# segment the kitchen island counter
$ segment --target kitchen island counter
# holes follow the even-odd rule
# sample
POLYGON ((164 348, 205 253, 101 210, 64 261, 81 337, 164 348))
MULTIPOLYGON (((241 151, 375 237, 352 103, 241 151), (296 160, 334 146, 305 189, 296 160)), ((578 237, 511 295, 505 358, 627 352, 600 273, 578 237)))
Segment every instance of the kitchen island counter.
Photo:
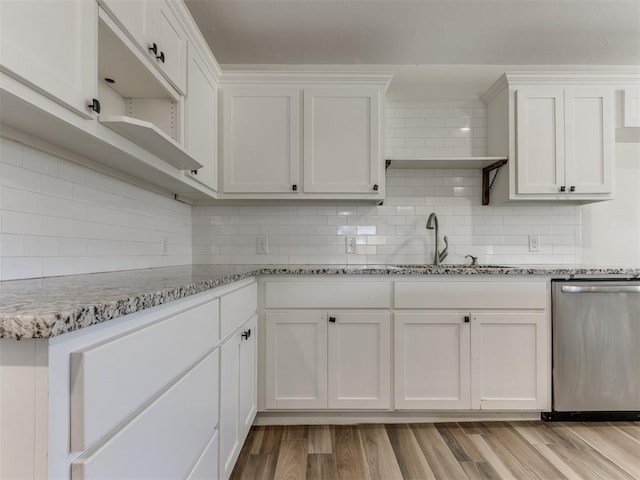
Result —
POLYGON ((327 265, 188 265, 181 266, 80 275, 8 281, 0 282, 0 338, 49 338, 212 289, 220 287, 258 275, 400 275, 536 275, 554 278, 568 278, 578 276, 622 276, 631 278, 640 276, 640 268, 593 267, 569 265, 505 266, 482 266, 474 267, 458 265, 425 266, 419 265, 390 266, 386 265, 361 265, 355 266, 327 265))

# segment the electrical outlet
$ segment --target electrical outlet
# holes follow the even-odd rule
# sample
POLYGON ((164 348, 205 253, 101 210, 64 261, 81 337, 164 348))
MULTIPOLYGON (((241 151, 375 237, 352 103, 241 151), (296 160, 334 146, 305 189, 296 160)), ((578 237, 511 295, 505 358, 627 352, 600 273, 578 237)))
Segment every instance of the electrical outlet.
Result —
POLYGON ((264 236, 260 236, 262 237, 256 237, 256 245, 257 253, 260 254, 267 254, 268 252, 268 237, 264 236))
POLYGON ((529 251, 532 252, 540 252, 540 235, 529 235, 529 251))
POLYGON ((346 253, 349 254, 355 254, 356 252, 356 237, 352 237, 348 236, 350 237, 346 237, 346 253))
POLYGON ((161 236, 161 254, 162 256, 166 256, 168 253, 168 237, 166 236, 161 236))

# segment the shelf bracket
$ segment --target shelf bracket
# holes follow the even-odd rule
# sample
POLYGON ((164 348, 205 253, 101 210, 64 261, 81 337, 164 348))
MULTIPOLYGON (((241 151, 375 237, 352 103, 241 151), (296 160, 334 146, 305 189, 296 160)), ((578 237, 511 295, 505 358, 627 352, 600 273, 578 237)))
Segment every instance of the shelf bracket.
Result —
POLYGON ((500 167, 506 164, 508 160, 504 159, 505 160, 499 160, 488 166, 483 168, 482 173, 482 205, 489 205, 490 201, 490 192, 496 179, 499 172, 500 167), (497 170, 496 171, 492 179, 490 181, 490 174, 493 170, 497 170))

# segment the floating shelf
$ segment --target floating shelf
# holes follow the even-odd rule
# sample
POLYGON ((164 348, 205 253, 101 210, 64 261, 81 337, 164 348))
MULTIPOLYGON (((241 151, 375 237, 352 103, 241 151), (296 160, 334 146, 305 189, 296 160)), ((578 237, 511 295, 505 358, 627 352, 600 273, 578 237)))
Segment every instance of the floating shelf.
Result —
POLYGON ((434 157, 430 158, 420 157, 413 158, 407 157, 386 159, 386 168, 421 169, 468 169, 475 168, 482 169, 492 165, 499 161, 508 159, 507 157, 499 156, 494 156, 490 157, 434 157))
POLYGON ((194 159, 174 140, 153 124, 149 122, 126 116, 99 116, 99 122, 105 126, 113 130, 126 138, 156 155, 173 166, 181 170, 197 170, 203 166, 194 159))

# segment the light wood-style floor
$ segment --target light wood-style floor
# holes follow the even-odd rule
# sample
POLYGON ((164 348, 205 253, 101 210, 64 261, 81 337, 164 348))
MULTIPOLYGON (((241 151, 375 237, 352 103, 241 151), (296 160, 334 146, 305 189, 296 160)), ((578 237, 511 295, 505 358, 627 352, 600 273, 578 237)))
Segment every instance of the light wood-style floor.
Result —
POLYGON ((292 426, 252 427, 232 475, 231 480, 305 480, 355 480, 438 479, 448 480, 467 479, 536 479, 540 480, 573 479, 615 480, 620 479, 640 479, 640 422, 609 423, 479 422, 467 423, 406 424, 396 425, 292 426))

